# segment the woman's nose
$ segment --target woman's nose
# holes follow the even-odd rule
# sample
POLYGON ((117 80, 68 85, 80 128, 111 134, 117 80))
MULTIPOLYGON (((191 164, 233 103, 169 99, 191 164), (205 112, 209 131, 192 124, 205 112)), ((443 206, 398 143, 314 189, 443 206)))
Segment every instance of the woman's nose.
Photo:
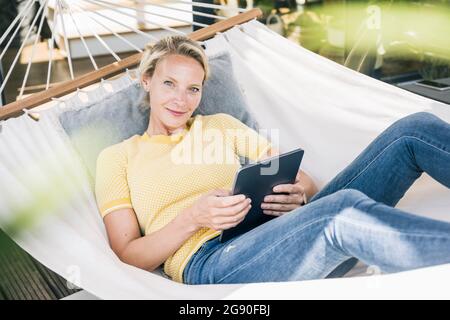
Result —
POLYGON ((175 99, 181 103, 183 103, 184 104, 187 100, 187 95, 186 90, 180 89, 182 90, 177 90, 176 94, 175 95, 175 99))

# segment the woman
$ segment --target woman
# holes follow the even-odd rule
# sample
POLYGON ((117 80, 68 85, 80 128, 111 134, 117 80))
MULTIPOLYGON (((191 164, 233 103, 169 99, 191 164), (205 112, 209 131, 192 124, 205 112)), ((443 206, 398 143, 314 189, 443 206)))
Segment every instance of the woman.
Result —
POLYGON ((214 115, 191 117, 200 101, 203 84, 209 74, 207 59, 201 47, 185 37, 166 37, 145 50, 140 67, 143 88, 149 93, 151 112, 148 129, 142 136, 136 135, 101 152, 97 164, 96 195, 112 249, 123 262, 151 271, 164 264, 164 272, 175 281, 191 284, 218 283, 236 283, 314 279, 343 275, 352 267, 356 258, 385 272, 393 272, 450 262, 450 224, 421 217, 393 208, 423 171, 450 188, 450 125, 429 113, 418 113, 399 120, 381 134, 344 170, 319 192, 310 177, 300 169, 295 183, 276 186, 273 194, 266 197, 261 207, 264 213, 279 217, 225 243, 218 242, 220 231, 233 227, 242 221, 251 206, 251 200, 242 195, 231 195, 230 191, 235 173, 240 166, 238 155, 257 160, 277 154, 270 142, 231 116, 221 113, 214 115))

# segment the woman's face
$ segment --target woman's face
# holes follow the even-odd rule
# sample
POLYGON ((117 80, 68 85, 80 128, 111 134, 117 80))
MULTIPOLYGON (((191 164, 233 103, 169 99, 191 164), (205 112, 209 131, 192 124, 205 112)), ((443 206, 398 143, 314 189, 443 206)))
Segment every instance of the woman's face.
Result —
POLYGON ((190 117, 200 103, 202 88, 202 84, 204 77, 204 72, 203 68, 199 62, 192 58, 180 55, 169 55, 158 62, 152 77, 144 76, 142 80, 144 89, 150 94, 151 117, 157 126, 161 129, 165 128, 169 131, 173 131, 179 128, 183 128, 190 117))

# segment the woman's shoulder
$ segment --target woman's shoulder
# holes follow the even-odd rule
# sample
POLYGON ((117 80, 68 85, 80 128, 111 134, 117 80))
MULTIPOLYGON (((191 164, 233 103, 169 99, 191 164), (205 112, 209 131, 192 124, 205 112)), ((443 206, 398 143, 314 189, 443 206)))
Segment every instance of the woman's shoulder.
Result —
POLYGON ((237 122, 241 122, 238 119, 229 114, 225 113, 215 113, 217 114, 203 115, 202 117, 203 122, 212 127, 223 127, 225 123, 226 124, 237 122))
POLYGON ((100 162, 101 159, 122 158, 126 158, 129 150, 130 146, 132 146, 139 142, 141 136, 137 135, 135 135, 131 137, 124 140, 120 142, 106 147, 100 152, 98 158, 100 162))

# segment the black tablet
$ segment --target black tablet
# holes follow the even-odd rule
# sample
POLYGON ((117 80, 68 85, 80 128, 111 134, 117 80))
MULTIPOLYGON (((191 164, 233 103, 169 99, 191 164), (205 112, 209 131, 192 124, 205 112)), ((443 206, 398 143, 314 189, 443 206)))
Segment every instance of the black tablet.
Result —
POLYGON ((242 194, 252 199, 252 206, 243 221, 235 227, 222 231, 219 240, 223 242, 242 234, 276 217, 264 213, 260 206, 265 196, 273 193, 273 187, 280 184, 290 184, 294 183, 305 151, 299 148, 293 150, 240 168, 235 176, 232 192, 233 195, 242 194))

